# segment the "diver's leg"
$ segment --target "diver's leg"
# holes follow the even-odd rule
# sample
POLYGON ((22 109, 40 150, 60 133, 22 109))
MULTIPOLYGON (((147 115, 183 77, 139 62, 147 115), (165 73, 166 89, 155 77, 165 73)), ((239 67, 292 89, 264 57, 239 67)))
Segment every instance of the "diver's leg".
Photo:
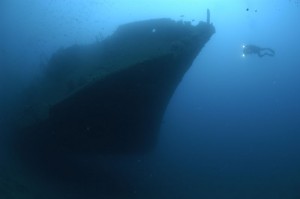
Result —
POLYGON ((264 51, 264 54, 270 56, 274 56, 275 55, 275 51, 273 49, 269 48, 261 48, 261 51, 264 51))
POLYGON ((273 54, 266 52, 265 51, 262 55, 262 57, 267 56, 275 56, 273 54))
POLYGON ((265 54, 261 52, 263 51, 258 51, 257 54, 259 57, 263 57, 264 55, 265 54))
POLYGON ((269 52, 262 52, 264 53, 260 53, 259 57, 260 55, 260 57, 269 56, 273 57, 275 55, 269 52))

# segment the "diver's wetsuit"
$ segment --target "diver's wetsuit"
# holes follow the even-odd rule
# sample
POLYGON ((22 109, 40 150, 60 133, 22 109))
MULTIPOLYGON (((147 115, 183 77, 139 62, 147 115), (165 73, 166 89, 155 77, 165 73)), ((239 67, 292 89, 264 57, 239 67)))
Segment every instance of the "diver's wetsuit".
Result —
POLYGON ((245 55, 252 54, 256 54, 260 57, 269 56, 273 56, 271 57, 275 56, 275 51, 273 49, 269 48, 263 48, 253 45, 244 45, 243 48, 243 54, 245 55))

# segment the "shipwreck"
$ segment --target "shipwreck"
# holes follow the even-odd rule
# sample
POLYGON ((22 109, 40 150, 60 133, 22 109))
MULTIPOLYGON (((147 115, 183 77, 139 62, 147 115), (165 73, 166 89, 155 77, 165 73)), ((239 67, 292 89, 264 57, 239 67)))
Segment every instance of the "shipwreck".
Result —
POLYGON ((140 21, 122 25, 108 38, 90 45, 76 45, 60 50, 53 54, 43 75, 27 92, 24 103, 26 108, 25 115, 18 125, 18 145, 23 153, 37 150, 41 153, 51 151, 80 154, 113 154, 144 153, 152 149, 157 141, 161 123, 165 110, 172 95, 182 78, 206 43, 215 32, 214 26, 210 22, 209 11, 207 21, 193 25, 189 22, 171 20, 166 18, 140 21))

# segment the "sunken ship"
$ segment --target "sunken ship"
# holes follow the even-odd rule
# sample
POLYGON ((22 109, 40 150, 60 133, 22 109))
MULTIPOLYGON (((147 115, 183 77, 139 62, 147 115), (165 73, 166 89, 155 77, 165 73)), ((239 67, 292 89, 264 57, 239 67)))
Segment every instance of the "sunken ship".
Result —
POLYGON ((197 25, 193 25, 189 22, 177 21, 165 18, 140 21, 122 25, 110 36, 103 40, 89 45, 76 45, 58 50, 49 61, 42 77, 28 89, 24 104, 26 108, 25 115, 18 125, 18 146, 23 153, 37 151, 44 157, 50 151, 55 154, 61 153, 84 154, 129 154, 144 153, 151 150, 156 145, 163 116, 169 101, 182 78, 204 46, 215 32, 214 26, 210 23, 209 10, 207 16, 207 21, 200 21, 197 25))

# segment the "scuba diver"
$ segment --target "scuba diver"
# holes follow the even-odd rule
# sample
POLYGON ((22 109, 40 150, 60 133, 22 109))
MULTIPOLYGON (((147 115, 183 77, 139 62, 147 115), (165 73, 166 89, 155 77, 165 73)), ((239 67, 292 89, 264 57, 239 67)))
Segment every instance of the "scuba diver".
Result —
POLYGON ((243 48, 243 55, 241 56, 245 57, 246 55, 253 54, 257 54, 259 57, 270 56, 272 57, 275 56, 275 51, 273 49, 269 48, 263 48, 253 45, 244 45, 242 46, 243 48))

